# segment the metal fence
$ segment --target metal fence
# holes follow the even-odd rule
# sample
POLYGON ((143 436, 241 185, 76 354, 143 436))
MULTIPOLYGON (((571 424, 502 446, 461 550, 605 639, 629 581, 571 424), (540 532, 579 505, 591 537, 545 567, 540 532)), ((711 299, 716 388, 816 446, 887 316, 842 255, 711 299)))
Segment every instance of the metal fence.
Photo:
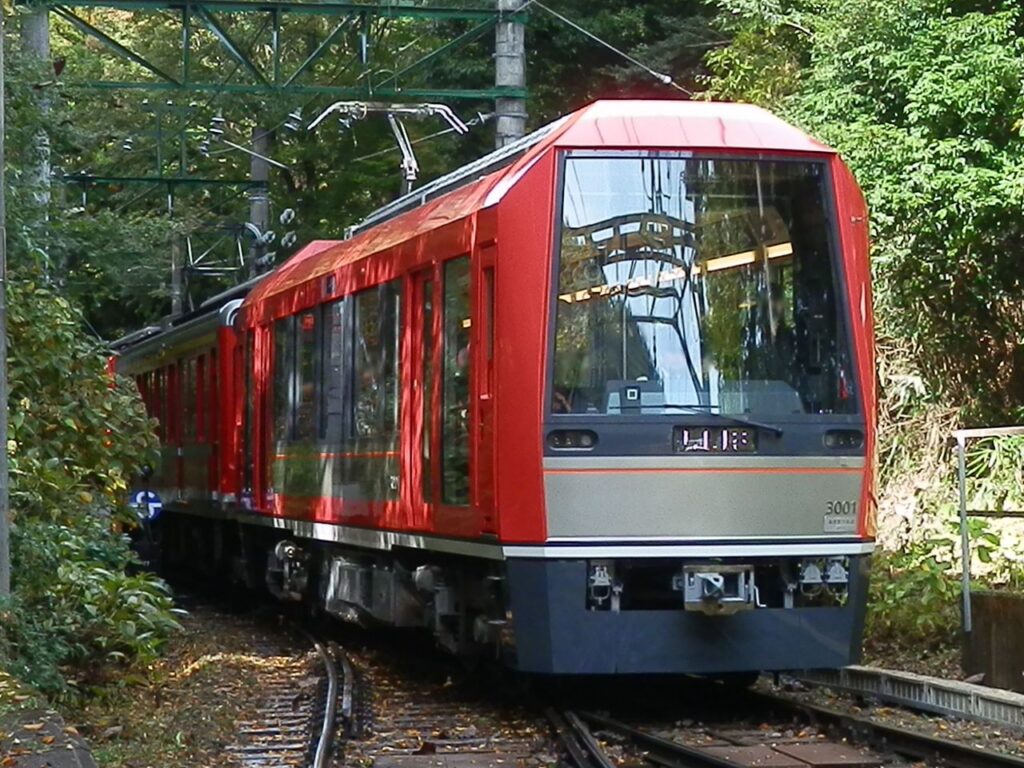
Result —
POLYGON ((1016 436, 1024 436, 1024 426, 1006 426, 1002 427, 981 428, 954 430, 953 435, 957 442, 959 498, 959 520, 962 550, 963 631, 968 634, 972 631, 970 580, 971 553, 968 518, 975 517, 1024 518, 1024 511, 968 510, 966 494, 966 445, 968 440, 983 438, 994 438, 1016 436))

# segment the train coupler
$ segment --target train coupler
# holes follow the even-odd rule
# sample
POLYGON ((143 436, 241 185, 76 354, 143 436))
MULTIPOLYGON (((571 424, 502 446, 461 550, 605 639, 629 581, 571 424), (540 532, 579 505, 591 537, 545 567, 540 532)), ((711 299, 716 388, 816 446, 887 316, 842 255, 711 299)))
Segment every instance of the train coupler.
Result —
POLYGON ((684 566, 681 573, 673 578, 673 589, 683 594, 684 609, 711 615, 727 615, 754 608, 757 604, 757 590, 754 579, 754 567, 750 565, 695 564, 684 566))

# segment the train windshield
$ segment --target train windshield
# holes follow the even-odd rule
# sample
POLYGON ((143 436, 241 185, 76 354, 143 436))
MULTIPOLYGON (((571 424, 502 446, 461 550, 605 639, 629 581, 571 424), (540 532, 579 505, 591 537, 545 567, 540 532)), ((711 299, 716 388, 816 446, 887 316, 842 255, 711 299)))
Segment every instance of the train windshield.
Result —
POLYGON ((663 415, 698 412, 769 415, 851 413, 857 410, 833 241, 824 163, 786 160, 743 160, 655 153, 610 156, 573 152, 564 161, 551 409, 554 414, 663 415))

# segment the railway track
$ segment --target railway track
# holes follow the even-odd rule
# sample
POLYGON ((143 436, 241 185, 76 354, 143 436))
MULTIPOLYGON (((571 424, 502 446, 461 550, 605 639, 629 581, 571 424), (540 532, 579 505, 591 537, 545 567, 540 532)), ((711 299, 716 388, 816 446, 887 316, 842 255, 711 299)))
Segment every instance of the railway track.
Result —
POLYGON ((326 643, 301 631, 310 648, 298 654, 266 641, 256 647, 271 668, 271 678, 264 686, 256 718, 237 723, 238 740, 224 750, 233 762, 246 768, 328 768, 335 743, 337 723, 342 722, 347 729, 352 720, 354 674, 350 663, 342 650, 334 643, 326 643))
POLYGON ((333 625, 309 630, 344 642, 347 654, 332 642, 321 641, 278 619, 278 630, 259 635, 252 648, 265 664, 257 709, 236 725, 237 739, 224 751, 231 764, 257 768, 336 768, 341 765, 380 768, 474 768, 551 766, 564 751, 563 764, 578 768, 617 768, 649 765, 661 768, 763 766, 786 768, 940 766, 947 768, 1024 768, 1024 758, 923 734, 780 694, 732 689, 709 683, 619 683, 548 688, 524 696, 509 677, 493 678, 493 667, 473 674, 415 642, 405 644, 333 625), (542 702, 556 703, 545 711, 542 702))
POLYGON ((543 716, 519 694, 508 689, 508 680, 494 680, 488 671, 473 673, 451 663, 451 659, 427 651, 395 646, 350 652, 358 684, 353 694, 353 737, 345 740, 343 765, 378 768, 522 768, 549 765, 556 761, 554 745, 543 716))
POLYGON ((572 768, 616 768, 620 765, 642 763, 663 768, 736 768, 740 766, 771 766, 775 768, 873 768, 903 765, 942 766, 946 768, 1024 768, 1023 758, 883 725, 864 718, 768 694, 747 692, 737 695, 736 702, 744 717, 727 723, 697 724, 691 721, 651 724, 634 724, 595 712, 551 709, 546 714, 572 768))

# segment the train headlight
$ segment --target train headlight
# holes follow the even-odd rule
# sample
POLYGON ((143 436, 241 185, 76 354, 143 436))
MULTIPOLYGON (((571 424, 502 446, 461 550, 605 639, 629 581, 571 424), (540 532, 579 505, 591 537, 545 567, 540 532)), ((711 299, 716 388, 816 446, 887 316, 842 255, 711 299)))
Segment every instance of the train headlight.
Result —
POLYGON ((554 430, 548 434, 548 443, 551 448, 558 449, 564 449, 587 450, 594 448, 598 442, 598 438, 596 433, 590 430, 554 430))
POLYGON ((824 443, 826 447, 836 449, 853 449, 860 448, 863 444, 864 436, 862 431, 854 429, 836 429, 827 431, 824 436, 824 443))

